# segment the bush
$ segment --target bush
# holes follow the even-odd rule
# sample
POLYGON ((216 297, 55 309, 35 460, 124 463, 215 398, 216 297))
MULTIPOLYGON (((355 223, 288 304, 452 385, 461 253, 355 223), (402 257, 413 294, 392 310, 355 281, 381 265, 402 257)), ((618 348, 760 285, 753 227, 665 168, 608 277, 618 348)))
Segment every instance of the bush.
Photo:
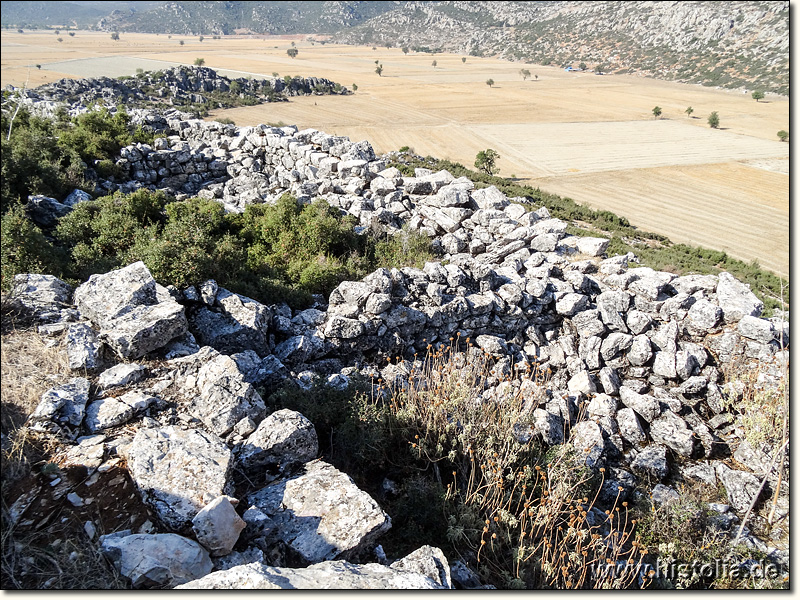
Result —
POLYGON ((14 276, 21 273, 31 273, 52 274, 61 277, 63 269, 64 254, 52 245, 44 236, 41 230, 27 218, 22 205, 15 205, 2 216, 2 227, 0 231, 0 249, 1 257, 0 288, 7 291, 13 282, 14 276))

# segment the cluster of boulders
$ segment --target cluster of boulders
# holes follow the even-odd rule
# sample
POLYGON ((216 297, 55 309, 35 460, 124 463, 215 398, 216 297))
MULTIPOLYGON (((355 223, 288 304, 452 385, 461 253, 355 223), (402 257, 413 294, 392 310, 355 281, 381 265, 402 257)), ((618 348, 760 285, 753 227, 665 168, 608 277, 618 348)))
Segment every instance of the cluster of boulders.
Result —
MULTIPOLYGON (((251 202, 271 202, 288 190, 305 203, 317 197, 360 219, 360 229, 375 228, 400 236, 404 227, 429 235, 442 258, 422 268, 379 269, 358 282, 344 282, 310 309, 293 310, 285 304, 269 306, 224 289, 211 280, 182 290, 160 287, 142 262, 90 279, 75 290, 51 276, 23 275, 16 278, 13 301, 38 317, 42 335, 62 335, 72 368, 83 375, 46 393, 29 426, 82 443, 102 438, 106 454, 124 456, 140 495, 157 514, 162 533, 123 532, 103 538, 103 546, 137 586, 257 587, 449 587, 448 565, 440 551, 427 548, 391 564, 374 545, 391 522, 375 500, 355 486, 349 477, 320 459, 314 426, 301 414, 286 409, 268 414, 262 395, 289 381, 307 390, 315 381, 343 389, 356 372, 404 385, 430 345, 471 342, 503 374, 526 366, 548 375, 529 402, 529 419, 514 431, 520 440, 542 439, 547 445, 573 444, 583 465, 607 470, 599 502, 633 498, 635 488, 651 484, 655 503, 677 498, 676 481, 726 490, 729 506, 718 505, 720 527, 731 529, 760 493, 766 494, 782 478, 776 514, 788 524, 788 463, 771 466, 769 456, 776 448, 750 445, 736 413, 738 386, 723 377, 732 363, 759 370, 759 384, 768 389, 782 383, 781 363, 788 364, 789 326, 784 318, 761 319, 762 304, 749 288, 728 274, 679 276, 639 266, 634 255, 605 257, 608 239, 567 235, 567 224, 540 208, 532 210, 492 187, 477 189, 470 180, 424 169, 406 177, 373 152, 369 144, 296 128, 240 128, 199 121, 168 122, 173 133, 160 148, 128 147, 119 161, 133 177, 127 188, 178 184, 173 167, 221 162, 227 167, 202 171, 219 175, 199 192, 238 212, 251 202), (240 498, 233 497, 232 472, 243 472, 253 484, 240 498), (377 563, 355 564, 377 555, 377 563)), ((502 401, 509 384, 494 376, 485 381, 484 401, 502 401)), ((783 563, 787 556, 745 531, 744 541, 783 563)))
POLYGON ((80 112, 85 111, 85 107, 98 102, 114 107, 122 102, 127 108, 152 103, 171 105, 204 104, 210 101, 223 102, 224 108, 232 104, 221 96, 210 96, 215 92, 235 98, 240 97, 256 98, 261 102, 281 101, 293 96, 334 94, 345 95, 351 92, 346 87, 324 78, 314 77, 297 77, 285 79, 280 77, 258 78, 229 78, 208 67, 190 66, 179 66, 157 71, 148 71, 133 77, 115 78, 105 77, 81 79, 63 79, 31 89, 22 90, 26 104, 36 106, 39 111, 51 114, 60 106, 65 106, 69 109, 81 108, 80 112))

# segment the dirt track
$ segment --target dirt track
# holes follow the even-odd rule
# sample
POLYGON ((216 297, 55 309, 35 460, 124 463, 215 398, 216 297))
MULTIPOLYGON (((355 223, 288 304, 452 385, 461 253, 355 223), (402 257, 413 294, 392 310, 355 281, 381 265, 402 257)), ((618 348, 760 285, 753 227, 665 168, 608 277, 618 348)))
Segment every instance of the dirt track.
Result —
POLYGON ((298 98, 290 102, 222 111, 240 125, 264 122, 296 124, 358 139, 368 139, 379 153, 408 145, 420 154, 448 158, 471 166, 477 152, 491 146, 501 153, 500 174, 526 179, 538 187, 626 216, 632 223, 682 241, 728 251, 733 256, 753 260, 788 277, 789 268, 789 176, 785 167, 789 146, 777 141, 776 131, 789 128, 789 100, 772 97, 757 103, 748 94, 659 81, 631 76, 601 76, 533 65, 454 55, 404 54, 398 49, 312 45, 301 36, 263 39, 227 38, 220 40, 129 34, 116 43, 107 34, 80 32, 58 44, 54 33, 2 32, 2 84, 22 85, 31 65, 42 64, 42 70, 30 68, 30 86, 65 76, 102 75, 106 61, 78 60, 113 56, 133 71, 141 60, 188 64, 203 56, 207 66, 255 74, 322 76, 359 89, 354 96, 298 98), (719 112, 722 130, 710 130, 705 119, 711 111, 719 112), (285 55, 293 39, 300 52, 295 60, 285 55), (653 120, 651 108, 661 106, 664 119, 653 120), (385 67, 382 78, 374 73, 376 59, 385 67), (533 76, 524 82, 518 72, 524 66, 533 76), (683 112, 689 105, 694 108, 693 119, 683 112), (491 88, 484 82, 491 77, 495 83, 491 88))

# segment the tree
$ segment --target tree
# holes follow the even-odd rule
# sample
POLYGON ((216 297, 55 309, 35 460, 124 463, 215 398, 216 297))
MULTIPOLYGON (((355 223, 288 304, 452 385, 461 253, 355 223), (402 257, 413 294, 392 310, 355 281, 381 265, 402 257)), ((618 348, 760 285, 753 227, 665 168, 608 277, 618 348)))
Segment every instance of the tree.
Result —
POLYGON ((375 70, 376 73, 380 76, 382 76, 383 66, 380 64, 379 63, 375 70))
POLYGON ((60 30, 59 29, 55 29, 54 32, 57 36, 58 35, 60 34, 60 30))
POLYGON ((654 116, 654 118, 658 118, 662 115, 662 111, 661 107, 657 106, 656 106, 652 109, 652 113, 654 116))
POLYGON ((295 47, 296 45, 295 41, 292 41, 291 44, 292 47, 295 47))
POLYGON ((352 87, 353 92, 356 92, 358 88, 357 84, 353 82, 352 87))
POLYGON ((201 67, 205 64, 205 62, 204 58, 196 58, 193 65, 201 67))
POLYGON ((496 171, 496 162, 500 157, 496 151, 492 149, 486 149, 488 150, 481 151, 476 155, 476 159, 474 163, 474 166, 488 175, 493 175, 496 171))
POLYGON ((112 40, 117 41, 121 38, 120 37, 119 33, 115 31, 116 32, 112 32, 111 37, 112 40))
POLYGON ((710 127, 715 129, 719 128, 720 120, 717 112, 715 111, 709 115, 708 119, 708 123, 710 127))
POLYGON ((407 46, 403 46, 402 49, 402 51, 406 56, 409 52, 409 48, 407 46))
POLYGON ((535 80, 538 80, 538 74, 537 74, 535 75, 534 76, 535 80))
POLYGON ((522 77, 524 81, 531 76, 531 74, 530 70, 524 68, 519 71, 519 72, 522 77))
POLYGON ((486 84, 490 87, 492 87, 494 84, 495 83, 493 79, 490 78, 486 80, 486 84))
POLYGON ((432 63, 433 68, 435 69, 437 65, 438 64, 436 60, 433 60, 432 63))
POLYGON ((185 42, 183 41, 185 40, 180 40, 179 43, 182 47, 183 46, 185 42))
POLYGON ((764 92, 761 90, 756 90, 752 92, 751 97, 757 101, 757 102, 764 98, 765 96, 764 92))
POLYGON ((75 36, 75 32, 70 32, 67 34, 71 37, 74 37, 75 36))
POLYGON ((204 38, 205 40, 204 36, 200 35, 202 36, 199 36, 199 42, 203 42, 204 38))
POLYGON ((789 134, 786 130, 781 130, 776 133, 778 137, 781 142, 785 142, 788 140, 789 134))
POLYGON ((685 112, 687 115, 687 116, 691 117, 691 116, 694 111, 694 110, 690 105, 685 111, 685 112))
POLYGON ((587 68, 587 66, 585 62, 581 62, 579 65, 579 69, 582 71, 585 71, 587 68))
POLYGON ((62 37, 58 37, 57 40, 59 42, 63 42, 63 38, 62 37))
POLYGON ((466 57, 462 57, 462 59, 461 57, 462 63, 466 63, 466 59, 467 61, 466 57))
POLYGON ((35 64, 36 68, 40 70, 42 66, 41 64, 36 64, 36 66, 35 64))
POLYGON ((292 58, 294 58, 298 55, 298 51, 299 52, 297 48, 289 48, 291 49, 287 49, 287 55, 292 58))

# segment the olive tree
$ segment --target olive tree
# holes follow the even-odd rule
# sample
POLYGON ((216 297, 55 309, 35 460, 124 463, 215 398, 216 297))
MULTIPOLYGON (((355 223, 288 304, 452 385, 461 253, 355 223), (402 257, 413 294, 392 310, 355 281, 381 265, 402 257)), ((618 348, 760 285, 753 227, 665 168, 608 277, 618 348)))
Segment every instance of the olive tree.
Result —
POLYGON ((476 159, 474 163, 474 166, 491 177, 497 171, 496 166, 496 162, 500 157, 496 151, 492 149, 486 149, 488 150, 481 151, 476 155, 476 159))

